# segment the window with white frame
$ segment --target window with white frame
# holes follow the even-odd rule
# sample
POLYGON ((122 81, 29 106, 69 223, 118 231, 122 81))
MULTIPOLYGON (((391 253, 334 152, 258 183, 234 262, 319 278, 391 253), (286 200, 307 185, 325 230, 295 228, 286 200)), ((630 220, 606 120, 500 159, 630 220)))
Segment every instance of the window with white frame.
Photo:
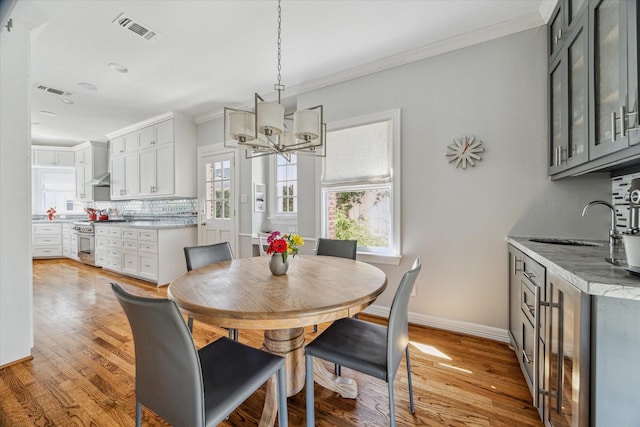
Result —
POLYGON ((74 212, 75 186, 75 169, 67 168, 32 168, 32 214, 43 214, 50 208, 54 208, 58 214, 74 212))
POLYGON ((322 194, 322 235, 327 238, 340 239, 354 239, 358 241, 358 252, 390 256, 400 256, 399 222, 400 218, 399 206, 400 182, 398 171, 400 156, 400 142, 399 138, 400 110, 386 112, 358 118, 333 125, 327 135, 327 144, 326 157, 323 161, 321 184, 322 194))
POLYGON ((297 155, 292 154, 288 162, 283 156, 277 155, 275 162, 275 203, 276 209, 275 214, 284 216, 297 213, 298 209, 298 194, 297 171, 297 155))

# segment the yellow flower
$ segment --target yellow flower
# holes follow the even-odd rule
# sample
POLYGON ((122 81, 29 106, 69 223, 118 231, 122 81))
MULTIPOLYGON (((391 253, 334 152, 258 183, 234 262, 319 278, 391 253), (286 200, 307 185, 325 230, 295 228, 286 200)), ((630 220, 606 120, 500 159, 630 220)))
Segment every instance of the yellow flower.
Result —
POLYGON ((304 242, 303 238, 299 235, 297 234, 293 234, 291 237, 292 240, 294 245, 299 247, 302 246, 303 246, 304 242))

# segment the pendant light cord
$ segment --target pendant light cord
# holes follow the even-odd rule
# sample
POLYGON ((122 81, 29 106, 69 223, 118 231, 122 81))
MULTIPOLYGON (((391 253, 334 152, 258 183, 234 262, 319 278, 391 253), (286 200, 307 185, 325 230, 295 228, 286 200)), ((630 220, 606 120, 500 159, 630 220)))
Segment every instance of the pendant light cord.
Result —
POLYGON ((281 0, 278 0, 278 12, 277 43, 277 72, 278 70, 277 77, 277 84, 273 86, 278 92, 278 103, 282 102, 281 101, 281 93, 284 89, 284 87, 281 83, 281 22, 281 0))

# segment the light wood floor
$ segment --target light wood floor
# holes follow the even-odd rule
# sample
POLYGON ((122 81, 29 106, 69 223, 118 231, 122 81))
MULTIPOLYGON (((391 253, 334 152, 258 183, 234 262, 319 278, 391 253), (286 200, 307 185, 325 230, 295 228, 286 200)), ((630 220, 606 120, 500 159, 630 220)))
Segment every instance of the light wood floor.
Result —
MULTIPOLYGON (((34 260, 34 316, 35 344, 32 360, 0 369, 0 426, 133 426, 135 409, 134 386, 134 350, 127 321, 108 284, 114 280, 143 295, 165 297, 167 288, 157 289, 146 283, 67 260, 34 260)), ((541 426, 536 411, 529 402, 530 396, 513 351, 505 344, 424 327, 410 326, 412 368, 417 412, 412 415, 409 411, 405 364, 401 364, 395 387, 398 426, 541 426)), ((359 383, 359 396, 356 400, 346 399, 317 385, 315 389, 316 422, 320 426, 388 426, 387 387, 385 383, 344 368, 342 374, 353 378, 359 383)), ((255 426, 262 410, 264 390, 259 390, 224 422, 224 426, 255 426)), ((288 399, 290 426, 304 426, 304 391, 288 399)), ((201 346, 224 335, 226 331, 197 322, 194 326, 194 340, 201 346)), ((262 332, 241 330, 239 340, 259 348, 262 342, 262 332)), ((144 426, 168 425, 145 408, 144 426)), ((312 340, 314 335, 309 327, 306 340, 312 340)), ((381 321, 367 315, 366 320, 381 321)))

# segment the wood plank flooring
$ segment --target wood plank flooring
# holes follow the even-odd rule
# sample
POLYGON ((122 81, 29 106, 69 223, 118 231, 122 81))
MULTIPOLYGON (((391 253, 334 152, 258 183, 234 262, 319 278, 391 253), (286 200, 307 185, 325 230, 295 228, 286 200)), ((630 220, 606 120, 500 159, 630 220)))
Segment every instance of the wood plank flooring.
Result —
MULTIPOLYGON (((34 319, 35 341, 32 360, 12 365, 0 370, 0 426, 133 426, 135 414, 134 379, 134 350, 127 321, 110 288, 110 282, 115 281, 140 295, 166 297, 166 288, 156 288, 147 283, 68 260, 36 260, 34 264, 34 319)), ((424 327, 410 326, 412 366, 416 413, 409 413, 406 368, 402 363, 395 384, 397 420, 399 426, 541 426, 537 413, 530 403, 530 396, 513 351, 502 343, 424 327)), ((359 383, 359 396, 356 400, 346 399, 317 385, 314 391, 317 426, 388 426, 387 386, 384 382, 344 368, 343 375, 353 378, 359 383)), ((243 426, 256 425, 261 413, 264 393, 261 388, 221 425, 226 426, 243 426)), ((227 334, 225 330, 195 322, 193 335, 198 347, 227 334)), ((288 400, 290 426, 304 426, 304 390, 288 400)), ((262 345, 262 331, 240 330, 240 341, 256 347, 262 345)), ((147 426, 166 426, 164 421, 145 408, 143 424, 147 426)), ((307 341, 316 335, 307 327, 307 341)), ((384 321, 370 316, 360 316, 371 321, 384 321)))

